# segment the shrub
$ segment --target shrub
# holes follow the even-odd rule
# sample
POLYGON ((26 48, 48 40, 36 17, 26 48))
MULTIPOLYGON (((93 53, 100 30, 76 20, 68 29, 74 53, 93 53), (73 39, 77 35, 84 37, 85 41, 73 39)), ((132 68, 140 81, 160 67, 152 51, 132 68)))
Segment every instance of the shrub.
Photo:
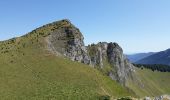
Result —
POLYGON ((101 97, 100 95, 99 100, 110 100, 110 96, 106 95, 102 96, 101 97))

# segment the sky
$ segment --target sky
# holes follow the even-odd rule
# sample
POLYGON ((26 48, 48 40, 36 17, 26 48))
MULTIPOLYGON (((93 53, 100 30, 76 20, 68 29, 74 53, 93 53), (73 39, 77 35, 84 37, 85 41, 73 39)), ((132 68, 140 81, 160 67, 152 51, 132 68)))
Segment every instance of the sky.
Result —
POLYGON ((64 19, 68 19, 77 27, 78 27, 83 34, 85 39, 85 45, 93 43, 97 43, 101 41, 112 42, 117 42, 123 49, 125 53, 129 54, 133 53, 148 52, 155 52, 165 50, 170 48, 170 0, 1 0, 0 5, 0 41, 6 40, 15 37, 21 36, 27 33, 36 28, 48 23, 59 20, 64 19))

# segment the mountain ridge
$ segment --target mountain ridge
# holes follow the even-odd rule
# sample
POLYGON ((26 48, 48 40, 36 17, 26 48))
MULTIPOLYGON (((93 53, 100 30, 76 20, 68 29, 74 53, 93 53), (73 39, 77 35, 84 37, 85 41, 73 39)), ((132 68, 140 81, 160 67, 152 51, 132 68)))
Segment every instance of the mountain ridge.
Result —
POLYGON ((142 59, 154 54, 155 53, 157 52, 149 52, 147 53, 140 53, 132 54, 130 55, 126 54, 127 58, 133 63, 134 63, 142 59))
MULTIPOLYGON (((81 99, 81 98, 86 99, 108 98, 113 99, 126 96, 141 97, 148 95, 151 96, 156 96, 161 95, 165 93, 169 93, 165 87, 160 88, 164 83, 161 83, 160 79, 163 79, 165 83, 170 82, 166 79, 168 79, 169 73, 164 73, 150 72, 147 70, 142 70, 134 67, 127 59, 123 54, 123 50, 117 43, 113 43, 101 42, 87 46, 84 45, 83 36, 79 29, 74 26, 69 20, 61 20, 43 26, 34 30, 27 34, 21 37, 11 39, 6 41, 0 42, 0 72, 1 72, 0 76, 2 77, 0 85, 1 85, 0 94, 5 98, 3 99, 12 97, 18 99, 21 94, 20 100, 26 97, 30 97, 30 99, 35 99, 39 97, 49 99, 69 99, 74 100, 74 98, 81 99), (145 73, 153 79, 150 79, 142 73, 145 73), (152 74, 157 75, 162 78, 153 77, 152 74), (23 86, 29 86, 26 88, 23 86), (149 82, 152 84, 151 86, 149 82), (154 87, 157 86, 158 88, 154 87)), ((170 87, 168 84, 167 87, 170 87)))
POLYGON ((82 34, 79 29, 72 25, 70 21, 68 22, 67 20, 63 20, 62 22, 66 22, 70 24, 63 27, 53 31, 47 38, 48 43, 48 47, 54 52, 58 52, 62 55, 66 56, 67 57, 73 61, 77 61, 82 63, 87 64, 101 70, 105 69, 106 66, 104 66, 104 63, 109 63, 107 64, 111 66, 107 66, 107 71, 105 70, 105 74, 110 76, 112 79, 117 81, 121 83, 121 84, 125 84, 127 78, 130 73, 132 73, 134 69, 132 64, 130 64, 124 55, 123 52, 122 48, 116 43, 99 42, 98 44, 93 44, 86 47, 84 44, 84 38, 82 34))
MULTIPOLYGON (((55 52, 51 52, 48 47, 47 37, 56 30, 66 32, 64 27, 70 27, 74 31, 78 32, 78 30, 74 28, 74 26, 68 24, 66 20, 62 21, 58 21, 53 25, 49 25, 49 24, 45 26, 32 31, 24 36, 0 42, 0 79, 1 83, 0 84, 0 98, 6 100, 16 99, 17 100, 35 100, 39 99, 70 100, 80 99, 87 100, 96 100, 104 98, 109 98, 114 99, 130 95, 133 96, 133 93, 118 83, 102 73, 98 70, 81 63, 71 61, 69 58, 64 56, 64 54, 57 56, 55 52)), ((69 44, 73 40, 72 35, 67 38, 61 38, 68 40, 69 44)), ((63 45, 63 49, 68 46, 63 45)), ((78 51, 83 49, 78 47, 78 51)), ((76 54, 83 53, 81 52, 76 52, 76 54)), ((65 52, 65 49, 64 52, 70 54, 70 52, 65 52)))
POLYGON ((140 60, 135 63, 139 64, 159 64, 170 65, 170 61, 169 63, 170 59, 170 49, 166 49, 168 50, 158 52, 145 58, 140 60))

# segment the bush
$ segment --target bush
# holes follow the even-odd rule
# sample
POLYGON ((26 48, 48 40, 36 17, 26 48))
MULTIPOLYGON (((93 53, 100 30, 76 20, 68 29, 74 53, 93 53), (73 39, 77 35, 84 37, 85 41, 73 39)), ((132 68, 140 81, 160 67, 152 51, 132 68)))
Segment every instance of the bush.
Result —
POLYGON ((129 97, 125 97, 117 99, 118 100, 133 100, 129 97))
POLYGON ((101 97, 100 95, 99 100, 110 100, 110 96, 106 95, 102 96, 101 97))

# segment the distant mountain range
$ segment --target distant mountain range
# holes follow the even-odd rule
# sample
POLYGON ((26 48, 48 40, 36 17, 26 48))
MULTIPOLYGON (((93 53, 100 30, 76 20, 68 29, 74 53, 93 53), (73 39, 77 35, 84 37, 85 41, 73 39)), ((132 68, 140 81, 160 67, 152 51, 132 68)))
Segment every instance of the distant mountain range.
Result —
POLYGON ((129 60, 133 63, 134 63, 142 59, 154 54, 154 52, 151 52, 147 53, 138 53, 130 55, 126 55, 129 60))
POLYGON ((149 56, 137 61, 137 62, 134 63, 141 64, 161 64, 170 65, 170 49, 166 49, 168 50, 158 52, 149 56))
POLYGON ((139 53, 131 55, 126 55, 129 60, 133 63, 138 64, 159 64, 170 65, 170 49, 168 49, 164 51, 157 52, 153 53, 155 52, 143 53, 139 53))

